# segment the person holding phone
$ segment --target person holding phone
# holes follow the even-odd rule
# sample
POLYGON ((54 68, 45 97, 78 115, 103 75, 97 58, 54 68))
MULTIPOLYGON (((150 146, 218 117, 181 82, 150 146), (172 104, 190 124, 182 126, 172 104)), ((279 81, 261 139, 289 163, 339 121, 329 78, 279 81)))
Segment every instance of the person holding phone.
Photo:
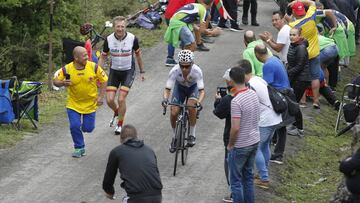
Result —
MULTIPOLYGON (((228 158, 228 153, 227 146, 229 142, 230 131, 231 127, 231 102, 233 98, 235 93, 235 89, 233 87, 234 85, 229 75, 229 73, 231 69, 230 68, 225 71, 223 78, 225 80, 226 84, 227 87, 219 87, 217 88, 217 92, 215 96, 214 107, 213 114, 220 119, 225 119, 225 124, 223 134, 223 140, 225 152, 224 161, 224 169, 226 180, 229 187, 230 185, 229 172, 229 168, 227 160, 228 158), (223 88, 224 88, 226 89, 225 93, 223 88)), ((223 199, 224 202, 231 202, 233 201, 231 193, 229 190, 230 194, 229 196, 224 196, 223 199)))
POLYGON ((88 61, 88 55, 86 49, 80 46, 76 46, 73 51, 74 61, 66 65, 60 69, 55 77, 53 82, 55 86, 60 87, 64 86, 67 90, 67 102, 66 106, 70 124, 70 130, 74 145, 75 150, 72 154, 73 157, 78 158, 86 155, 85 150, 85 144, 83 134, 83 132, 92 132, 95 127, 95 118, 97 106, 102 106, 105 93, 106 85, 108 78, 106 74, 101 67, 94 63, 95 62, 88 61), (98 94, 97 80, 100 82, 100 90, 98 94))

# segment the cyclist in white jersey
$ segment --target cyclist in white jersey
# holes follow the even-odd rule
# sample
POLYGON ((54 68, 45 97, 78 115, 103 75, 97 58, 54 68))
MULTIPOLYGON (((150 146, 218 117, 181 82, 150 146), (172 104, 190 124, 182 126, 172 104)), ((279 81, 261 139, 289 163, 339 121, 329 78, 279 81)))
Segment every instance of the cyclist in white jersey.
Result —
MULTIPOLYGON (((171 90, 173 88, 171 103, 183 104, 188 97, 187 105, 200 107, 205 95, 204 87, 203 76, 201 69, 197 65, 193 63, 194 57, 193 53, 189 50, 181 50, 178 55, 179 64, 175 65, 171 70, 166 84, 163 96, 163 100, 162 104, 165 108, 168 104, 171 90)), ((191 108, 190 106, 189 111, 190 133, 188 142, 188 146, 192 147, 195 143, 195 132, 196 120, 197 108, 191 108)), ((176 106, 171 106, 171 113, 170 118, 171 126, 174 132, 174 136, 170 148, 171 153, 175 152, 175 131, 177 115, 178 115, 180 111, 180 107, 176 106)))

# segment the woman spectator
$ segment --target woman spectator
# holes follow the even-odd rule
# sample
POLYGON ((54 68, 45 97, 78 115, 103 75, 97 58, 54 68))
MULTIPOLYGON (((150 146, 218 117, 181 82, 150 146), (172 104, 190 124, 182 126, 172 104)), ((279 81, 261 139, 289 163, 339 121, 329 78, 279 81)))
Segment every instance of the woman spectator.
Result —
MULTIPOLYGON (((289 47, 287 58, 288 62, 287 71, 291 87, 293 88, 297 103, 300 101, 307 87, 311 86, 311 79, 312 81, 309 65, 308 52, 307 50, 308 42, 301 37, 301 29, 293 27, 290 31, 290 41, 291 43, 289 47)), ((296 120, 294 124, 293 129, 288 131, 288 135, 297 135, 302 134, 298 132, 303 132, 303 123, 301 111, 295 116, 296 120)), ((319 104, 313 103, 314 107, 319 104)))

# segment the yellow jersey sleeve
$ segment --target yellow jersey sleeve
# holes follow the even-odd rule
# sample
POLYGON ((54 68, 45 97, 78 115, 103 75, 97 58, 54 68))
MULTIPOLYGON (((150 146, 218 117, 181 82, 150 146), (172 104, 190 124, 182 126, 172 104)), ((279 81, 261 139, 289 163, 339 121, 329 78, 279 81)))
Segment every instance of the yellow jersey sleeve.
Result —
POLYGON ((63 73, 63 68, 66 68, 64 67, 60 69, 59 69, 56 71, 53 79, 55 79, 61 81, 65 79, 64 72, 63 73))
POLYGON ((96 71, 96 76, 101 83, 107 82, 108 81, 108 77, 106 73, 102 68, 103 67, 99 66, 98 67, 96 71))

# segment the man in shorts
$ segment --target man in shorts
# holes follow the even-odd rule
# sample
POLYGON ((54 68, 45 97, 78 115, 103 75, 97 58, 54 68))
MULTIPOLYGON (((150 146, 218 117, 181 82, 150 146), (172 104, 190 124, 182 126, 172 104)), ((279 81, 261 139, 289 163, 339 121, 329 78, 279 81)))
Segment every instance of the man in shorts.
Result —
MULTIPOLYGON (((189 131, 190 132, 189 139, 187 145, 191 147, 195 145, 195 133, 196 121, 197 107, 201 107, 201 103, 203 100, 205 95, 203 77, 202 70, 197 65, 193 63, 194 57, 193 53, 189 50, 181 50, 178 55, 178 60, 179 64, 174 66, 170 72, 169 77, 166 84, 163 97, 162 106, 164 107, 168 106, 171 89, 173 88, 171 103, 182 104, 184 103, 186 98, 188 99, 187 104, 185 105, 194 106, 189 108, 189 120, 190 124, 189 131)), ((171 109, 170 121, 174 134, 170 148, 171 153, 175 152, 176 141, 175 138, 175 131, 177 115, 178 115, 180 111, 180 107, 176 106, 172 106, 171 109)))
POLYGON ((119 16, 113 19, 113 23, 114 33, 111 34, 105 39, 104 44, 103 52, 100 58, 99 63, 100 67, 104 65, 104 61, 109 54, 111 58, 111 66, 109 76, 108 85, 106 91, 107 93, 106 98, 108 106, 114 111, 114 115, 110 123, 111 128, 115 122, 115 118, 118 117, 118 122, 115 129, 115 135, 119 135, 123 124, 126 110, 126 98, 133 82, 135 77, 135 67, 134 52, 140 72, 140 77, 143 82, 144 78, 144 73, 145 73, 141 55, 141 51, 139 46, 139 42, 136 36, 126 31, 127 21, 125 17, 119 16), (115 99, 116 93, 119 88, 118 104, 116 104, 115 99))

